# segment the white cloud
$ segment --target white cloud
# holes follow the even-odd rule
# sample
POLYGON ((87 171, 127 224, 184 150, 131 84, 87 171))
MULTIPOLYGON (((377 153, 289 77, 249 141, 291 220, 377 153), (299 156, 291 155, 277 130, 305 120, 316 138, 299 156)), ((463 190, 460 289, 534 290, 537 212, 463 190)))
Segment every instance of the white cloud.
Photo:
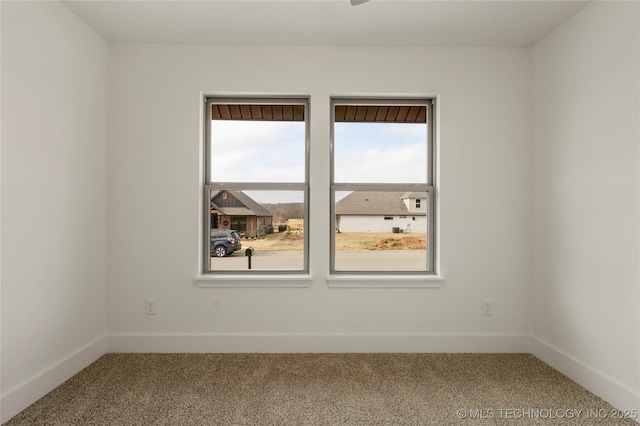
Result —
POLYGON ((427 161, 426 146, 418 144, 404 145, 397 148, 391 147, 385 149, 377 148, 372 148, 361 151, 349 151, 342 153, 336 153, 335 163, 335 182, 367 183, 426 183, 426 167, 427 161))
POLYGON ((427 167, 427 144, 426 125, 422 124, 390 123, 337 123, 335 127, 335 182, 369 183, 425 183, 427 167))
POLYGON ((304 170, 305 146, 304 123, 300 122, 238 121, 232 121, 212 120, 212 145, 211 159, 212 169, 212 180, 219 181, 261 182, 265 181, 280 182, 299 182, 304 181, 304 170))

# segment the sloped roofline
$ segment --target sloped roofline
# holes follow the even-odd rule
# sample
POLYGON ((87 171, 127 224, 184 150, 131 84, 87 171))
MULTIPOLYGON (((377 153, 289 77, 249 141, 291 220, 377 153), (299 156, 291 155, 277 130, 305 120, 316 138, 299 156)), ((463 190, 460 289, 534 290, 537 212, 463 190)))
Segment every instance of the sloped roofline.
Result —
MULTIPOLYGON (((274 215, 271 212, 240 190, 221 190, 212 192, 211 196, 211 200, 212 205, 216 207, 222 214, 225 214, 225 209, 227 208, 217 206, 213 201, 220 193, 225 192, 229 193, 245 206, 246 209, 250 211, 250 214, 239 214, 237 215, 272 216, 274 215)), ((237 209, 237 207, 231 207, 230 209, 237 209)))
POLYGON ((403 200, 408 199, 427 198, 427 192, 403 192, 381 191, 354 191, 336 203, 336 215, 361 215, 394 216, 398 215, 405 216, 415 216, 426 215, 426 212, 410 212, 403 200))

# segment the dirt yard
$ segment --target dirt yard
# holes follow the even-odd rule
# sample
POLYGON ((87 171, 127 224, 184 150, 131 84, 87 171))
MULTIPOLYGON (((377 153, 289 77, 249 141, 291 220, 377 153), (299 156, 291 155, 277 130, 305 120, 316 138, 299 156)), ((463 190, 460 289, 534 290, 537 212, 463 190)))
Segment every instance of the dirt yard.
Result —
MULTIPOLYGON (((336 251, 384 250, 417 250, 426 249, 425 234, 365 233, 336 233, 336 251)), ((247 239, 242 241, 244 248, 251 246, 257 251, 301 251, 303 247, 303 233, 274 233, 266 236, 265 238, 254 240, 247 239)))

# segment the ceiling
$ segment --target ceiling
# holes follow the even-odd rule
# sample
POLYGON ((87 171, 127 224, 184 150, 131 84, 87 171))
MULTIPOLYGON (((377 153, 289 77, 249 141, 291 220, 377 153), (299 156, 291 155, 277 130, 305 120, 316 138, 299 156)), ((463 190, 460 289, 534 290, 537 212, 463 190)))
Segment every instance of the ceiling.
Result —
POLYGON ((375 0, 353 7, 348 0, 294 0, 284 1, 262 0, 210 0, 204 1, 172 0, 68 0, 62 2, 106 40, 115 43, 160 43, 240 45, 433 46, 532 46, 590 2, 572 0, 532 1, 520 0, 498 1, 375 0))

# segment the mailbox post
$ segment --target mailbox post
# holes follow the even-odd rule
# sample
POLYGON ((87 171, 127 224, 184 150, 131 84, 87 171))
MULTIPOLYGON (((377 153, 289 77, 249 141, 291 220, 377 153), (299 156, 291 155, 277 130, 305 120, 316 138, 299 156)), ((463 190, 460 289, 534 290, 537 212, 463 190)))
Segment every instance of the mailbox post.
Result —
POLYGON ((251 259, 253 255, 254 251, 255 250, 251 247, 248 247, 245 251, 245 255, 248 259, 248 268, 249 270, 252 269, 252 263, 251 259))

